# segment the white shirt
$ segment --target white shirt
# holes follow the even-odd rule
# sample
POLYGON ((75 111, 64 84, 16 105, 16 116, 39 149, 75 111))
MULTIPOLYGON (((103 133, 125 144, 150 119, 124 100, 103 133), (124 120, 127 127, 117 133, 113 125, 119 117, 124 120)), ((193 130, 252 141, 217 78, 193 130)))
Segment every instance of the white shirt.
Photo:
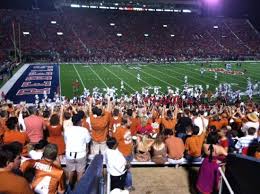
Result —
POLYGON ((255 139, 255 136, 251 135, 246 135, 246 136, 239 138, 238 142, 235 144, 235 148, 238 149, 239 149, 239 153, 242 153, 242 149, 245 148, 249 147, 250 143, 255 139))
POLYGON ((199 127, 200 130, 199 131, 198 135, 202 135, 201 134, 203 131, 203 121, 204 123, 204 128, 206 129, 208 126, 209 120, 201 117, 198 117, 193 120, 193 124, 199 127))
POLYGON ((241 129, 243 133, 244 132, 245 133, 246 132, 247 134, 247 130, 251 127, 255 128, 256 130, 256 134, 254 135, 256 135, 259 128, 259 122, 255 122, 249 121, 245 123, 244 123, 241 129))
POLYGON ((64 137, 66 148, 66 158, 69 159, 75 159, 75 155, 77 159, 82 158, 86 156, 86 144, 90 142, 91 138, 91 137, 87 129, 83 127, 79 126, 71 126, 64 128, 64 137), (74 154, 77 153, 76 155, 74 154))
POLYGON ((35 151, 36 150, 31 150, 29 153, 30 158, 32 158, 34 160, 38 160, 42 159, 43 153, 43 151, 39 152, 35 151))
POLYGON ((114 149, 106 149, 105 155, 105 159, 107 168, 107 172, 108 171, 110 175, 115 176, 119 176, 123 175, 126 171, 126 166, 127 162, 122 153, 117 149, 113 150, 114 149))

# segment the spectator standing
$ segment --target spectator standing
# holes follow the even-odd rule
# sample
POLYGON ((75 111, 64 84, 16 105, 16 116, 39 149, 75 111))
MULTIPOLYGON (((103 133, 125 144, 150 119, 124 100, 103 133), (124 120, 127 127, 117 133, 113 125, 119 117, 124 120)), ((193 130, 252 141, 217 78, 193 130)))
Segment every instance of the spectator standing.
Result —
POLYGON ((108 101, 107 107, 104 114, 102 114, 102 109, 96 106, 92 109, 92 97, 90 100, 90 110, 93 110, 90 113, 90 125, 92 141, 92 145, 91 150, 92 150, 92 154, 97 155, 95 154, 99 154, 100 151, 103 155, 105 153, 106 147, 106 140, 108 132, 109 123, 109 119, 111 111, 111 103, 109 98, 108 101))
POLYGON ((118 145, 116 139, 112 137, 108 139, 106 143, 107 144, 107 148, 105 154, 105 159, 107 167, 107 170, 110 175, 111 181, 111 190, 114 190, 115 188, 124 189, 125 185, 126 185, 127 167, 127 162, 125 158, 122 153, 118 150, 117 145, 118 145))
POLYGON ((42 138, 43 140, 43 134, 44 122, 43 118, 37 115, 37 111, 36 107, 29 107, 29 110, 30 116, 26 117, 24 120, 24 121, 26 128, 26 132, 29 138, 31 143, 34 144, 38 143, 42 138))
POLYGON ((77 181, 79 181, 85 171, 86 166, 87 162, 87 146, 91 139, 90 135, 87 129, 83 127, 81 127, 81 118, 79 115, 75 114, 72 118, 73 126, 69 126, 65 128, 64 129, 64 137, 66 150, 65 152, 66 164, 66 168, 68 175, 69 183, 72 183, 73 176, 75 171, 77 172, 77 181))

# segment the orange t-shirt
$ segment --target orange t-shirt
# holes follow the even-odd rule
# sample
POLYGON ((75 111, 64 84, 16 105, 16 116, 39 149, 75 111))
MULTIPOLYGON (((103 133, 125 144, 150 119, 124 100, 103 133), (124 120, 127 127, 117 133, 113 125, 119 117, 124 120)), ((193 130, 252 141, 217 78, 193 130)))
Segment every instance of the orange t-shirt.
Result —
POLYGON ((186 139, 185 146, 185 150, 187 150, 189 155, 193 157, 197 157, 201 156, 202 148, 205 137, 205 132, 200 135, 194 135, 186 139))
POLYGON ((120 126, 122 121, 122 117, 119 115, 120 116, 116 117, 111 116, 110 119, 109 125, 109 129, 112 129, 113 133, 117 130, 115 129, 120 126))
POLYGON ((27 152, 27 147, 25 145, 30 142, 28 135, 24 132, 21 132, 13 130, 6 130, 3 137, 3 143, 6 144, 11 143, 15 141, 16 141, 22 144, 23 146, 22 155, 26 155, 28 151, 27 152))
POLYGON ((35 169, 35 176, 33 180, 31 185, 33 190, 38 193, 42 193, 55 194, 59 191, 64 191, 65 189, 65 184, 64 180, 65 175, 63 170, 59 167, 52 163, 48 161, 43 159, 44 160, 28 160, 23 163, 22 164, 20 168, 22 172, 26 172, 28 169, 33 168, 35 169))
POLYGON ((125 157, 131 155, 132 153, 133 144, 132 143, 132 138, 130 130, 121 126, 116 129, 116 133, 114 135, 118 143, 118 149, 125 157))
POLYGON ((21 194, 33 194, 33 192, 30 187, 28 181, 27 183, 26 179, 20 176, 15 175, 13 172, 9 171, 1 171, 0 174, 0 193, 16 194, 20 193, 21 194))
POLYGON ((103 116, 99 117, 94 117, 93 114, 90 114, 90 120, 92 131, 92 135, 91 133, 92 139, 96 142, 102 142, 106 141, 107 134, 108 130, 109 118, 110 114, 109 112, 105 112, 105 114, 103 116))
POLYGON ((136 135, 137 131, 137 128, 141 123, 139 118, 131 118, 131 123, 130 127, 131 135, 136 135))
POLYGON ((162 118, 161 121, 162 124, 165 129, 170 129, 174 130, 175 128, 176 123, 176 119, 170 119, 162 118))
POLYGON ((224 124, 220 121, 213 121, 213 120, 209 122, 209 126, 215 126, 217 130, 218 130, 222 128, 222 124, 224 124))

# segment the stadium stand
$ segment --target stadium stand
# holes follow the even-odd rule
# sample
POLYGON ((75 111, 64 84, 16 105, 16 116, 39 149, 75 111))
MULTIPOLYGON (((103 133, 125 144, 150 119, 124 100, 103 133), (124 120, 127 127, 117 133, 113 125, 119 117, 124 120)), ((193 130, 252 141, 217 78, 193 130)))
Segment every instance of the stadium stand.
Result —
POLYGON ((12 41, 12 25, 16 25, 16 38, 18 41, 18 23, 21 27, 21 32, 29 32, 29 35, 21 35, 21 49, 24 54, 45 56, 51 58, 58 57, 63 60, 79 60, 91 62, 109 62, 139 60, 152 61, 157 61, 164 60, 168 61, 181 60, 188 60, 200 58, 242 59, 247 57, 251 57, 255 58, 259 57, 259 36, 247 19, 215 18, 206 18, 196 15, 184 15, 169 13, 144 13, 107 10, 90 10, 87 12, 84 10, 74 10, 66 8, 61 11, 23 11, 1 10, 2 20, 1 18, 2 39, 0 47, 1 53, 12 50, 13 46, 12 41), (62 35, 57 35, 57 32, 62 32, 62 35), (51 21, 57 21, 52 25, 51 21))

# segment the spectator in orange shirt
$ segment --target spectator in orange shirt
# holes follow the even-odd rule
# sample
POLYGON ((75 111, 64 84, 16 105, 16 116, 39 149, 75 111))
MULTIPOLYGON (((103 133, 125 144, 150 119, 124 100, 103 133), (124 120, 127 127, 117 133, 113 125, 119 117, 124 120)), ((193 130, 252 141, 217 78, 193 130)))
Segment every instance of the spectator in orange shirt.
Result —
POLYGON ((127 112, 127 114, 130 119, 130 124, 131 122, 130 127, 131 135, 133 136, 137 134, 137 128, 141 123, 140 119, 138 118, 136 112, 131 109, 128 109, 127 112))
POLYGON ((104 154, 107 146, 106 145, 106 141, 108 132, 109 122, 109 118, 111 110, 111 103, 109 98, 108 101, 107 107, 104 114, 102 114, 102 109, 96 106, 92 108, 92 97, 90 100, 90 107, 89 107, 92 112, 90 112, 90 123, 92 142, 92 147, 91 145, 92 154, 97 155, 95 154, 99 154, 100 151, 103 155, 104 154))
POLYGON ((0 149, 0 193, 17 194, 15 193, 33 194, 33 192, 30 188, 30 187, 27 181, 23 177, 15 175, 12 171, 13 170, 19 166, 16 166, 20 164, 21 155, 16 155, 8 145, 3 145, 0 149))
POLYGON ((165 105, 163 109, 161 123, 163 127, 163 129, 170 129, 175 130, 176 121, 178 109, 177 110, 177 106, 175 107, 174 114, 172 114, 172 111, 168 109, 167 112, 166 110, 166 106, 165 105), (165 110, 166 112, 166 116, 165 114, 165 110))
POLYGON ((18 121, 17 117, 10 117, 7 121, 6 123, 8 130, 6 130, 4 134, 3 139, 4 144, 12 143, 12 142, 16 141, 22 144, 23 146, 23 155, 26 155, 27 153, 27 148, 26 146, 29 141, 30 141, 26 133, 24 132, 20 132, 18 128, 18 121))
POLYGON ((187 138, 185 144, 186 155, 185 156, 187 160, 191 162, 196 161, 200 161, 201 159, 202 148, 205 137, 205 128, 201 135, 198 135, 199 131, 200 130, 198 126, 193 126, 192 131, 192 136, 187 138))
POLYGON ((7 128, 6 123, 8 116, 7 112, 8 111, 2 110, 0 112, 0 144, 2 141, 3 135, 5 131, 7 128))
POLYGON ((32 189, 37 193, 46 193, 50 194, 63 193, 65 192, 65 174, 63 170, 58 166, 55 163, 57 157, 58 151, 58 147, 54 144, 48 144, 45 148, 43 154, 43 158, 40 160, 28 160, 23 163, 20 169, 24 172, 32 168, 35 169, 35 178, 34 176, 31 186, 32 184, 32 189))
POLYGON ((122 117, 119 111, 119 109, 115 108, 113 111, 111 118, 110 116, 109 129, 110 133, 114 134, 116 133, 116 129, 120 126, 122 121, 122 117))
POLYGON ((214 115, 210 121, 209 122, 209 127, 214 126, 215 126, 217 130, 220 130, 221 129, 223 124, 218 115, 214 115))

